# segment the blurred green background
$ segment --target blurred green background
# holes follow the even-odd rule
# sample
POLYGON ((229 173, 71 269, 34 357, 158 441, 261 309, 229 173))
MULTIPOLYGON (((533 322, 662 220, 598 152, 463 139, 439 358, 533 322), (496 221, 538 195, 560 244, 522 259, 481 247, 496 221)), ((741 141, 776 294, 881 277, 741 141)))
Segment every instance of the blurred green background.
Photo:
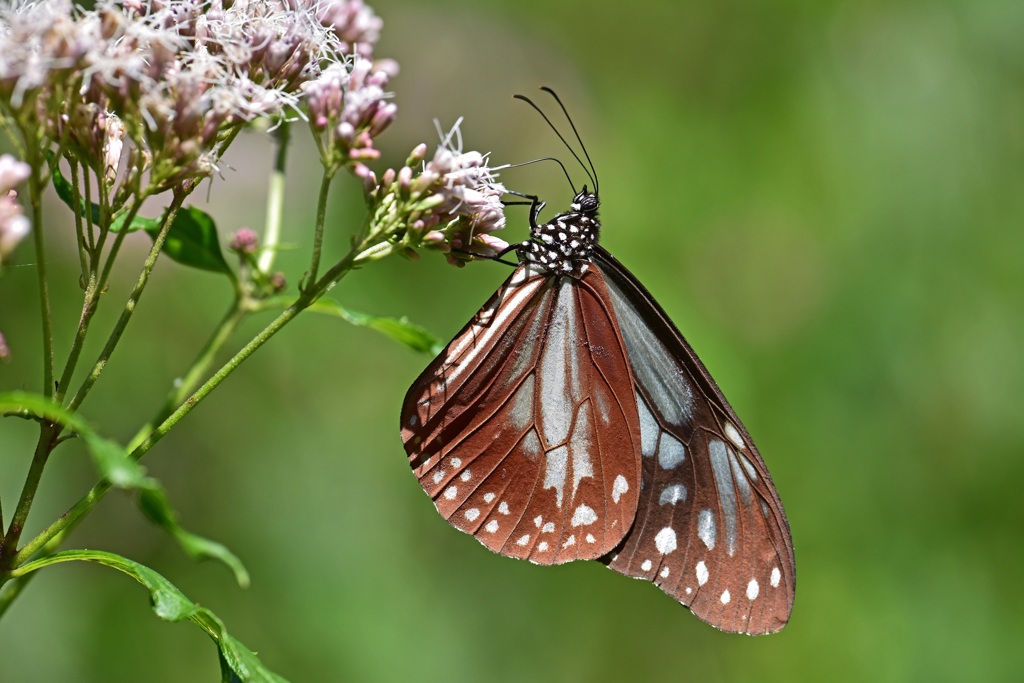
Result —
MULTIPOLYGON (((397 165, 416 142, 436 140, 431 118, 448 125, 463 114, 466 149, 492 150, 494 164, 567 154, 537 116, 510 96, 553 85, 569 104, 601 176, 605 244, 647 285, 694 345, 757 440, 786 506, 796 546, 799 585, 791 624, 778 635, 754 639, 716 632, 649 584, 625 579, 596 564, 543 568, 499 557, 444 523, 411 475, 398 434, 400 400, 428 358, 331 318, 304 315, 248 362, 143 461, 166 484, 187 528, 230 545, 251 569, 253 586, 241 591, 221 565, 191 562, 122 495, 111 494, 67 544, 118 552, 152 566, 213 611, 274 670, 295 681, 744 680, 1018 680, 1024 669, 1022 642, 1024 379, 1024 4, 1017 0, 944 2, 642 1, 380 2, 373 4, 386 23, 377 55, 397 58, 403 70, 393 85, 401 117, 379 142, 397 165)), ((141 588, 116 572, 77 563, 43 571, 0 624, 0 660, 13 681, 212 681, 219 675, 214 648, 198 629, 157 621, 141 588)), ((230 300, 223 279, 163 261, 121 346, 83 413, 123 441, 156 410, 170 381, 185 368, 230 300)), ((419 263, 394 258, 353 274, 333 292, 340 301, 371 313, 409 316, 447 340, 509 274, 503 265, 481 263, 457 271, 427 253, 419 263)), ((0 280, 0 324, 15 358, 0 368, 0 389, 39 390, 38 324, 32 250, 28 243, 0 280)), ((261 227, 270 146, 255 132, 236 141, 222 178, 192 199, 215 216, 224 235, 244 225, 261 227)), ((319 164, 300 129, 291 163, 286 239, 296 247, 278 261, 294 287, 307 261, 319 164)), ((36 532, 76 500, 95 479, 83 452, 69 444, 51 462, 29 524, 36 532)), ((68 347, 80 303, 71 231, 48 226, 59 351, 68 347)), ((31 424, 0 420, 0 494, 10 510, 22 482, 35 436, 31 424)), ((362 216, 358 185, 342 177, 331 211, 328 253, 341 254, 362 216)), ((556 167, 540 164, 503 173, 505 184, 565 207, 570 193, 556 167)), ((149 244, 139 236, 93 328, 109 329, 149 244)), ((509 241, 526 236, 526 210, 511 209, 509 241)), ((267 320, 250 321, 243 343, 267 320)))

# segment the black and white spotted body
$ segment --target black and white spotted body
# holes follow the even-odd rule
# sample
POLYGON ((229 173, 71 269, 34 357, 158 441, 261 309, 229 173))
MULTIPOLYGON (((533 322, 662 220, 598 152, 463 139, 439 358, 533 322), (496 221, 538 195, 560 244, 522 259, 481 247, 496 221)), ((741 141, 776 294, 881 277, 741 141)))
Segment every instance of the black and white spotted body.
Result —
POLYGON ((569 211, 559 213, 547 223, 541 224, 531 221, 531 239, 520 244, 516 249, 521 262, 528 262, 552 273, 579 278, 588 270, 593 249, 599 243, 600 223, 597 216, 600 202, 597 194, 589 192, 585 186, 574 198, 569 211))

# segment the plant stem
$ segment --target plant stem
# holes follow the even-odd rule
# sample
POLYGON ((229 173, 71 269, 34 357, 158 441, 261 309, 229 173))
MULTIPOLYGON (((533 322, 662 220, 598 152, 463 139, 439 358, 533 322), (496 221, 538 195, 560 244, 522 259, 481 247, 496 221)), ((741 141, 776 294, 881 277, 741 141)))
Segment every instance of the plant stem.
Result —
POLYGON ((52 316, 46 271, 47 262, 44 243, 41 200, 43 185, 39 176, 39 169, 46 167, 38 156, 38 149, 30 148, 28 161, 33 170, 29 177, 30 193, 30 201, 32 209, 32 230, 37 262, 36 267, 39 289, 42 321, 44 377, 43 394, 48 397, 53 397, 55 389, 54 384, 54 358, 52 328, 52 316))
POLYGON ((284 120, 275 132, 276 151, 273 170, 269 180, 267 207, 267 218, 263 238, 263 246, 258 261, 258 268, 261 273, 268 273, 272 267, 280 242, 283 219, 284 195, 286 177, 285 173, 288 149, 290 140, 290 123, 284 120))
POLYGON ((164 222, 145 261, 137 282, 113 330, 90 373, 68 404, 67 408, 71 412, 77 410, 105 368, 108 361, 132 317, 137 304, 147 284, 171 225, 177 212, 190 190, 178 190, 166 212, 164 222))
MULTIPOLYGON (((73 212, 75 220, 76 237, 78 245, 80 261, 82 283, 89 279, 89 249, 86 243, 84 228, 81 211, 81 203, 78 199, 79 195, 78 191, 79 185, 79 166, 76 160, 73 159, 69 161, 72 188, 74 188, 75 201, 73 207, 73 212)), ((58 386, 58 395, 60 395, 60 386, 58 386)))
POLYGON ((322 181, 318 200, 313 249, 310 268, 307 283, 313 283, 317 279, 322 247, 323 233, 329 189, 335 170, 332 166, 327 166, 322 181))

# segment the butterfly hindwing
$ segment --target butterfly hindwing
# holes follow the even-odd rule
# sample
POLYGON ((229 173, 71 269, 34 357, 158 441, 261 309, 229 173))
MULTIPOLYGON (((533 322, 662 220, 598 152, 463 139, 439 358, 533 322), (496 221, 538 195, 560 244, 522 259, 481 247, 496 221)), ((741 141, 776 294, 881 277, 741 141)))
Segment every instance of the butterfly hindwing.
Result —
POLYGON ((625 345, 618 330, 603 275, 595 268, 581 278, 555 276, 521 264, 510 278, 413 384, 403 404, 402 434, 413 471, 443 517, 496 552, 546 565, 601 557, 618 545, 634 522, 640 490, 640 429, 625 345))
POLYGON ((692 349, 643 286, 606 251, 597 246, 593 260, 604 275, 631 364, 641 429, 642 489, 635 525, 620 547, 605 562, 618 573, 652 581, 707 622, 725 631, 755 634, 775 632, 785 626, 792 608, 795 583, 793 551, 787 519, 766 467, 747 432, 692 349))

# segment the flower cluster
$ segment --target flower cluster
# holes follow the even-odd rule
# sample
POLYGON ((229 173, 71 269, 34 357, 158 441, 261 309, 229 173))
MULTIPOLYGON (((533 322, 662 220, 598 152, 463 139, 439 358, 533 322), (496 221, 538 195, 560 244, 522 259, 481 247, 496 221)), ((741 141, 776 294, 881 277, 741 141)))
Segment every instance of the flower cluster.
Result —
POLYGON ((29 177, 32 169, 26 164, 18 161, 10 155, 2 155, 0 159, 0 265, 4 262, 18 244, 28 233, 30 229, 29 219, 23 215, 22 207, 17 200, 17 194, 14 188, 29 177))
POLYGON ((462 152, 457 123, 451 133, 445 137, 432 158, 424 164, 426 145, 417 146, 401 170, 387 169, 379 182, 373 172, 361 164, 357 171, 364 179, 370 204, 374 212, 374 224, 386 230, 388 226, 399 225, 405 227, 398 244, 409 249, 427 248, 444 252, 452 265, 461 265, 475 257, 493 257, 508 247, 507 243, 491 234, 506 225, 501 197, 507 192, 487 165, 487 156, 475 151, 462 152))
MULTIPOLYGON (((40 141, 59 145, 113 184, 120 168, 128 175, 148 172, 152 191, 160 191, 189 179, 209 177, 223 151, 242 125, 259 117, 284 115, 298 108, 305 83, 318 79, 324 66, 346 64, 346 55, 371 49, 380 25, 374 14, 358 0, 186 0, 99 2, 93 11, 74 7, 69 0, 16 2, 0 10, 0 112, 15 121, 27 147, 36 147, 40 141), (328 22, 343 19, 340 30, 328 22)), ((133 176, 122 181, 129 186, 140 180, 133 176)))
POLYGON ((347 2, 320 2, 317 7, 317 17, 326 26, 330 26, 341 42, 343 51, 369 57, 379 37, 383 22, 362 0, 351 0, 347 2))
POLYGON ((319 78, 304 85, 304 89, 311 126, 317 137, 325 163, 347 164, 351 166, 354 162, 378 158, 381 154, 374 146, 374 139, 392 123, 397 113, 397 107, 387 100, 388 95, 385 90, 390 72, 357 54, 348 65, 335 64, 325 69, 319 78))

